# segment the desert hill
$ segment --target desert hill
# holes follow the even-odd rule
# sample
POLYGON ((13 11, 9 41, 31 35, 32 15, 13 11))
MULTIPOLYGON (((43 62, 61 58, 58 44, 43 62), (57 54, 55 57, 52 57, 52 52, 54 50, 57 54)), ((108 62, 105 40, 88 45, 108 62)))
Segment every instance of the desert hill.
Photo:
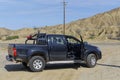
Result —
MULTIPOLYGON (((78 37, 79 37, 79 33, 80 34, 85 38, 83 39, 120 39, 120 8, 115 8, 117 9, 113 9, 113 10, 98 14, 88 18, 81 19, 71 22, 67 24, 66 25, 66 34, 68 35, 72 35, 78 37)), ((62 29, 62 26, 64 25, 58 25, 54 26, 47 26, 40 28, 26 28, 14 31, 13 30, 9 30, 4 28, 0 28, 0 37, 2 40, 2 37, 8 36, 12 36, 16 35, 20 37, 21 39, 21 37, 25 37, 30 34, 33 34, 39 30, 42 32, 51 33, 58 34, 62 34, 63 27, 62 29)))

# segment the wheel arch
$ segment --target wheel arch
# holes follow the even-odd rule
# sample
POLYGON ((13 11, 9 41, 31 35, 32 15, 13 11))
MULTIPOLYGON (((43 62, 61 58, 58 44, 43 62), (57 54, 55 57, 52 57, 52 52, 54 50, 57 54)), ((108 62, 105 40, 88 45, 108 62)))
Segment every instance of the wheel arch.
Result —
POLYGON ((46 52, 37 51, 33 52, 30 56, 29 54, 28 60, 29 60, 34 56, 39 56, 43 57, 45 61, 48 61, 48 56, 46 52))
POLYGON ((84 58, 85 61, 87 57, 89 54, 94 54, 95 55, 97 60, 99 59, 98 53, 95 51, 88 51, 90 52, 86 52, 84 58))

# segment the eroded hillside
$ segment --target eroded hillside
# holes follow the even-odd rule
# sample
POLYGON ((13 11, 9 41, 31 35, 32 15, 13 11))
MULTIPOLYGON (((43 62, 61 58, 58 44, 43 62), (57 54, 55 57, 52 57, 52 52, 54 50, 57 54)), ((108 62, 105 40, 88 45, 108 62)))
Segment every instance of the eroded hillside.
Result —
MULTIPOLYGON (((120 39, 120 8, 115 8, 117 9, 114 9, 110 11, 98 14, 94 16, 88 18, 82 19, 66 24, 66 34, 71 35, 78 37, 79 37, 79 33, 80 34, 85 38, 83 39, 120 39)), ((20 37, 18 38, 22 38, 25 37, 30 34, 33 34, 39 30, 42 32, 50 33, 59 34, 57 33, 62 34, 63 27, 62 29, 62 26, 64 25, 58 25, 54 26, 47 26, 40 28, 26 28, 14 31, 13 30, 9 30, 4 28, 0 28, 0 39, 4 40, 7 36, 16 36, 16 35, 20 37)))

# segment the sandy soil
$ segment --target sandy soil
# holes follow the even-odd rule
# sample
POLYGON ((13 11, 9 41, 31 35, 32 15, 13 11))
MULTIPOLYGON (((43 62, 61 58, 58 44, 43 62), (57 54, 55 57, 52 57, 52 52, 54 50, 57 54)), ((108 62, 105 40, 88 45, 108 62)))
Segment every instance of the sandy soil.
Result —
POLYGON ((44 71, 40 72, 31 72, 27 69, 22 66, 21 64, 17 63, 17 64, 15 63, 6 61, 5 57, 7 54, 7 49, 3 48, 8 44, 0 44, 0 80, 120 80, 120 43, 117 42, 113 43, 108 43, 104 42, 106 43, 99 43, 93 44, 99 46, 102 51, 103 55, 103 58, 99 61, 97 62, 97 66, 94 68, 87 68, 82 66, 78 67, 76 67, 72 64, 63 64, 47 65, 47 66, 44 71))

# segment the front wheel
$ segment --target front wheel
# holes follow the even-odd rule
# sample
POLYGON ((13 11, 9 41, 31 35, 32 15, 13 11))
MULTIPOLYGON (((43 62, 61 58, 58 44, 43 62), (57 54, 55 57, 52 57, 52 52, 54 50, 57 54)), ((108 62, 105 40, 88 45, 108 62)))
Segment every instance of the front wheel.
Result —
POLYGON ((44 58, 43 58, 40 56, 33 56, 30 60, 29 62, 29 66, 30 70, 34 72, 38 72, 43 70, 45 66, 45 62, 44 58))
POLYGON ((89 54, 86 59, 86 61, 87 67, 92 68, 96 66, 97 59, 95 54, 89 54))

